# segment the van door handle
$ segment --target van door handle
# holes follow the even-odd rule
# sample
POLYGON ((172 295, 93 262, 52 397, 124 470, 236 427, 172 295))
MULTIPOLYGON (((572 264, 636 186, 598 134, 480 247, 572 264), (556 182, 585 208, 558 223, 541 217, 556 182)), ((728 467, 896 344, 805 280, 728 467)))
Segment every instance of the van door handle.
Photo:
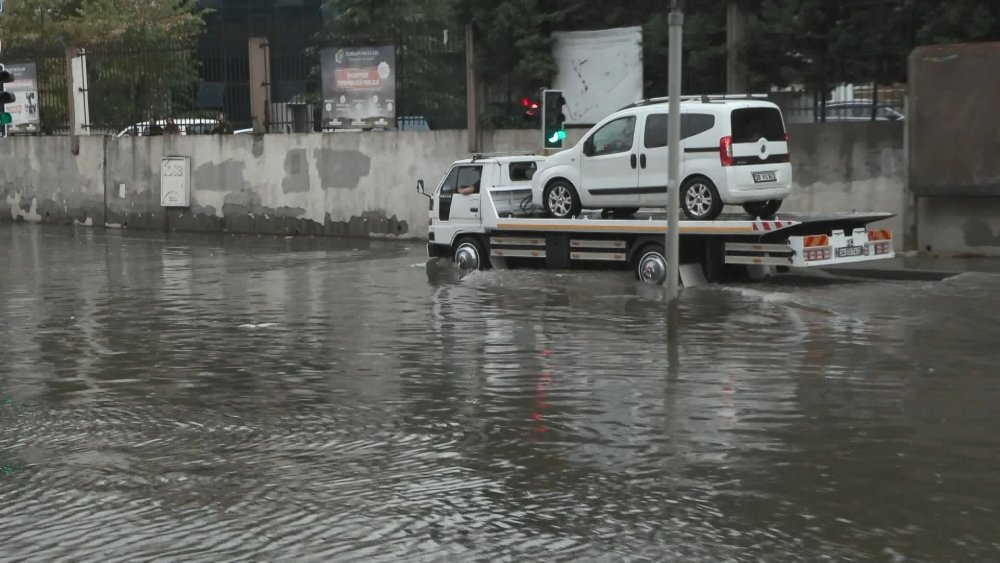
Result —
POLYGON ((470 208, 470 212, 475 213, 479 212, 479 209, 477 208, 470 208))
POLYGON ((634 169, 636 168, 637 164, 636 165, 637 160, 635 154, 631 154, 630 158, 631 168, 634 169))
POLYGON ((645 169, 646 167, 646 156, 647 155, 644 154, 640 155, 640 164, 641 168, 645 169))

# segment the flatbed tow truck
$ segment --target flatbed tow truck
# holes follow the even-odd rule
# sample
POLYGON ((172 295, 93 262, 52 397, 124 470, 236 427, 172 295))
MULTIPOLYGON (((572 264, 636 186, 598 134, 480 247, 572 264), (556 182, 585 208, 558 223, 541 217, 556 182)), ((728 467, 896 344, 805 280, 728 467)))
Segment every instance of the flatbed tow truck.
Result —
MULTIPOLYGON (((664 212, 639 213, 620 219, 608 213, 595 212, 568 219, 545 218, 531 201, 530 181, 522 181, 519 171, 542 157, 503 157, 479 156, 456 162, 432 194, 426 193, 421 179, 416 190, 430 199, 428 256, 452 259, 463 270, 516 267, 631 269, 640 281, 659 284, 665 281, 667 270, 664 248, 667 223, 664 212), (479 181, 473 193, 461 193, 460 169, 479 165, 479 181)), ((869 228, 870 224, 893 217, 889 212, 847 212, 843 213, 782 213, 770 219, 752 218, 745 214, 725 214, 713 221, 679 221, 680 265, 685 284, 730 281, 799 268, 826 267, 895 257, 891 230, 869 228)))

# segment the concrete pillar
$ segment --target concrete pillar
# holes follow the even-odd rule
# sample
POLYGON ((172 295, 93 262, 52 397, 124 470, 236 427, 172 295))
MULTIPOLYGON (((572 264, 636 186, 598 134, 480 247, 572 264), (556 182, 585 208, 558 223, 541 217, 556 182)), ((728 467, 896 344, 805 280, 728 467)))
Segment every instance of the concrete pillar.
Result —
POLYGON ((249 67, 251 110, 251 114, 254 133, 263 133, 267 132, 269 122, 271 93, 271 84, 269 43, 266 38, 260 37, 249 38, 249 67))
POLYGON ((740 59, 740 54, 745 35, 745 19, 737 0, 728 0, 727 7, 727 40, 726 44, 727 50, 727 78, 726 85, 727 93, 747 93, 749 87, 746 69, 740 59))

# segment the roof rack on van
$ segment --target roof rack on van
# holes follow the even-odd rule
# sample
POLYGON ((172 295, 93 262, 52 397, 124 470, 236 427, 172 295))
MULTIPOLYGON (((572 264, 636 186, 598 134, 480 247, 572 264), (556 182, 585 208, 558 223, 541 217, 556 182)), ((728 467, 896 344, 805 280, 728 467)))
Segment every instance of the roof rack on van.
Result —
POLYGON ((506 151, 503 152, 476 153, 472 155, 471 160, 473 162, 483 159, 496 157, 511 156, 536 156, 536 153, 529 151, 506 151))
MULTIPOLYGON (((681 95, 680 101, 699 101, 703 103, 710 103, 714 101, 718 101, 748 99, 766 99, 769 94, 760 94, 747 93, 743 94, 712 94, 690 95, 681 95)), ((664 96, 640 100, 621 108, 622 110, 647 105, 670 102, 669 96, 664 96)))

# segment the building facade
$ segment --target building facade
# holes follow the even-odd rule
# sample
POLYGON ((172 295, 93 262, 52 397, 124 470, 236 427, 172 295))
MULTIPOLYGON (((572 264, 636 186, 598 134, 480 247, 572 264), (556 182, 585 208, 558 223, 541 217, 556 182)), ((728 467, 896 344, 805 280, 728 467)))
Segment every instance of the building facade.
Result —
MULTIPOLYGON (((311 93, 318 92, 320 79, 306 51, 315 44, 314 37, 322 29, 324 0, 198 0, 197 7, 209 10, 205 17, 206 29, 199 41, 198 56, 201 66, 196 102, 199 109, 223 111, 236 129, 250 127, 249 38, 266 36, 270 50, 268 62, 271 79, 270 89, 272 106, 279 110, 286 102, 302 100, 311 93)), ((281 111, 272 116, 272 121, 282 121, 281 111)))

